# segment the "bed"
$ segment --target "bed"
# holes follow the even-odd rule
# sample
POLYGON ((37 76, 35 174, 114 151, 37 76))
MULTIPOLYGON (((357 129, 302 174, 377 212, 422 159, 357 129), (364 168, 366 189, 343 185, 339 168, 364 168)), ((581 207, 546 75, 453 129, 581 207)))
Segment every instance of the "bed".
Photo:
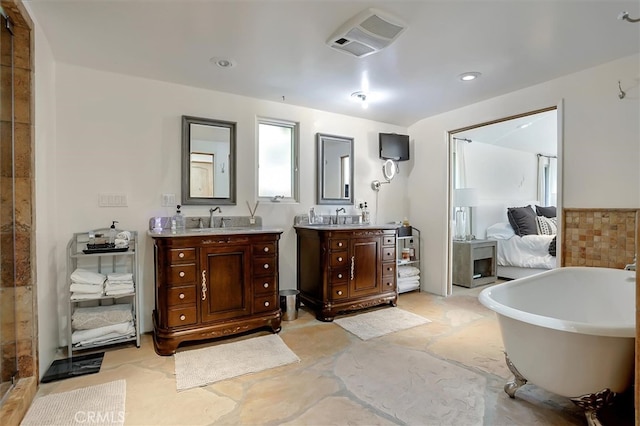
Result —
POLYGON ((497 274, 499 278, 508 279, 515 279, 525 277, 557 267, 557 260, 555 254, 555 247, 557 227, 557 222, 555 208, 551 208, 536 206, 536 211, 531 205, 523 207, 508 208, 508 222, 498 222, 488 227, 486 231, 486 239, 497 240, 497 274))

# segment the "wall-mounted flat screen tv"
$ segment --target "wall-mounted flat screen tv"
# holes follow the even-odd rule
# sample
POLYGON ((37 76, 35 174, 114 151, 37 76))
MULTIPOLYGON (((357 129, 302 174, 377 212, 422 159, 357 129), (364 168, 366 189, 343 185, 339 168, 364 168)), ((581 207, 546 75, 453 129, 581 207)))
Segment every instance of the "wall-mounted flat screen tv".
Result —
POLYGON ((409 146, 409 136, 395 133, 379 133, 379 159, 389 159, 397 161, 405 161, 410 159, 409 146))

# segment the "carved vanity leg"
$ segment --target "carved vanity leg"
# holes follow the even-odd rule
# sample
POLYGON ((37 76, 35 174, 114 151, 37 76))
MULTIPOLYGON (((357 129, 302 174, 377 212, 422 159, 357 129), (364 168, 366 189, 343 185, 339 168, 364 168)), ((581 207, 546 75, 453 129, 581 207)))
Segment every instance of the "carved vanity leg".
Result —
POLYGON ((612 404, 615 397, 616 393, 607 388, 593 394, 587 394, 575 398, 571 398, 571 401, 584 410, 588 426, 603 426, 597 417, 598 411, 604 407, 612 404))
POLYGON ((507 366, 511 372, 514 376, 513 380, 506 383, 504 387, 504 391, 508 394, 510 398, 515 398, 515 392, 522 386, 527 383, 527 379, 522 376, 510 360, 507 353, 505 351, 505 359, 507 366))

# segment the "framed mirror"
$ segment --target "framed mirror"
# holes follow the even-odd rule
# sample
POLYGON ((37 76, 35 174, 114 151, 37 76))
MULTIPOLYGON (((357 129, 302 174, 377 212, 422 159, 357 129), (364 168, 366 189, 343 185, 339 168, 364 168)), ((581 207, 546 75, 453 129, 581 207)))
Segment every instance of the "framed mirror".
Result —
POLYGON ((316 138, 317 146, 317 204, 329 204, 334 205, 349 204, 353 204, 354 200, 353 193, 353 166, 354 162, 353 147, 353 138, 318 133, 316 138))
POLYGON ((182 205, 236 205, 236 198, 235 154, 236 148, 236 123, 224 121, 188 116, 182 116, 182 205))

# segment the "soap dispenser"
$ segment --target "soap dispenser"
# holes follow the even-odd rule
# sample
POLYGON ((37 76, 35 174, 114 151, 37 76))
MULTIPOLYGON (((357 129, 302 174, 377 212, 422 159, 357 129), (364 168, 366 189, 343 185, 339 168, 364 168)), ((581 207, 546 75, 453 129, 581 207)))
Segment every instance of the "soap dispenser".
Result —
POLYGON ((173 216, 172 221, 172 226, 175 219, 175 224, 176 230, 180 231, 184 231, 185 227, 185 218, 183 214, 181 213, 180 208, 181 210, 181 205, 177 205, 177 209, 176 214, 173 216))
POLYGON ((109 244, 114 246, 117 233, 116 229, 115 224, 120 222, 114 221, 112 221, 112 225, 110 226, 109 233, 109 244))

